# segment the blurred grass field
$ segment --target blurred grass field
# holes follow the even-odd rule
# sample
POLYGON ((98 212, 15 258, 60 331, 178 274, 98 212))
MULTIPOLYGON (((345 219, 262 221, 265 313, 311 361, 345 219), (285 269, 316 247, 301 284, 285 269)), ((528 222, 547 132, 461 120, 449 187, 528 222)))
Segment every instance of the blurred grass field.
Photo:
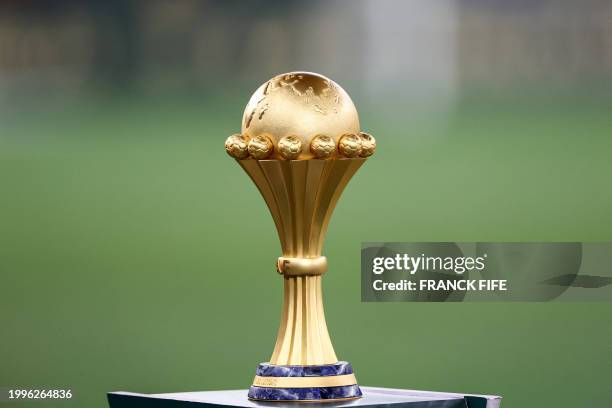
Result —
MULTIPOLYGON (((105 98, 44 112, 10 112, 0 120, 0 255, 2 274, 0 305, 2 344, 0 351, 0 385, 10 387, 73 387, 76 406, 105 406, 105 391, 120 390, 151 393, 248 387, 257 364, 270 358, 280 313, 281 284, 273 266, 280 249, 271 217, 252 182, 224 152, 223 140, 238 129, 245 98, 185 96, 159 100, 151 98, 105 98)), ((502 394, 504 407, 539 406, 561 407, 610 405, 609 380, 612 369, 612 304, 559 303, 389 304, 359 303, 359 250, 361 241, 612 241, 612 114, 604 90, 580 96, 523 94, 507 97, 474 95, 457 104, 450 112, 408 115, 404 112, 386 112, 355 97, 363 127, 378 137, 378 151, 350 183, 335 212, 324 247, 331 266, 324 283, 328 324, 338 356, 352 362, 362 385, 502 394)))

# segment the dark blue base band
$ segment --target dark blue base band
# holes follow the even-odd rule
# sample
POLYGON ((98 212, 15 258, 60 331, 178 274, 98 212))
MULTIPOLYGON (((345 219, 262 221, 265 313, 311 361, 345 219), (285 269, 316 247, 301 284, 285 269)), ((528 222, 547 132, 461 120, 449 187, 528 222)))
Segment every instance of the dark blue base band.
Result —
POLYGON ((301 401, 324 400, 343 399, 358 398, 362 396, 359 386, 355 385, 332 387, 293 388, 281 388, 261 387, 251 386, 248 394, 248 398, 257 400, 280 401, 301 401))
POLYGON ((352 374, 353 370, 351 364, 345 361, 340 361, 333 364, 310 366, 291 366, 275 365, 268 363, 260 363, 256 371, 256 375, 264 377, 311 377, 330 376, 352 374))

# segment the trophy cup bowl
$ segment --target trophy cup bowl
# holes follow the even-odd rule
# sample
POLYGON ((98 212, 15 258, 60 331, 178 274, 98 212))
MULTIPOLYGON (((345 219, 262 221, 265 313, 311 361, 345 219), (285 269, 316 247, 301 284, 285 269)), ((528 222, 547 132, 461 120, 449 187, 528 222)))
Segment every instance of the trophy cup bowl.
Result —
POLYGON ((303 72, 292 72, 274 77, 258 88, 249 101, 244 113, 241 133, 230 136, 225 143, 226 152, 237 161, 256 185, 270 210, 280 239, 282 254, 277 261, 277 271, 284 279, 284 298, 277 340, 270 360, 258 366, 253 384, 248 393, 249 399, 269 401, 326 401, 358 398, 362 396, 350 363, 337 360, 327 329, 323 307, 321 280, 327 269, 327 260, 321 254, 325 234, 333 210, 344 188, 358 169, 375 150, 376 142, 372 136, 360 131, 359 120, 356 108, 346 92, 331 80, 318 74, 303 72))

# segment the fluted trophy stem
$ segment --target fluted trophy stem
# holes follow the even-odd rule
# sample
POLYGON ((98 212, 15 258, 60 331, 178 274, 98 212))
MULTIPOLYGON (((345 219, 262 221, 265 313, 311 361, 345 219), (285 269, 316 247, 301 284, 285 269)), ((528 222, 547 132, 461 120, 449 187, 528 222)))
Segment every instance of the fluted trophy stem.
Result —
POLYGON ((317 365, 332 364, 338 361, 328 333, 323 306, 321 282, 322 276, 299 276, 284 279, 284 299, 280 325, 277 339, 270 363, 276 365, 317 365))
POLYGON ((357 112, 347 93, 331 80, 314 73, 290 73, 277 76, 260 87, 251 98, 243 117, 242 134, 231 135, 226 141, 225 148, 229 155, 235 158, 257 187, 269 208, 277 230, 281 246, 281 255, 277 261, 277 270, 284 280, 284 299, 276 344, 269 362, 260 364, 248 395, 250 399, 270 401, 311 401, 359 398, 361 393, 351 365, 337 358, 329 336, 323 307, 322 278, 327 269, 327 260, 322 254, 324 238, 333 211, 345 187, 356 172, 375 149, 375 139, 370 135, 360 131, 357 112))

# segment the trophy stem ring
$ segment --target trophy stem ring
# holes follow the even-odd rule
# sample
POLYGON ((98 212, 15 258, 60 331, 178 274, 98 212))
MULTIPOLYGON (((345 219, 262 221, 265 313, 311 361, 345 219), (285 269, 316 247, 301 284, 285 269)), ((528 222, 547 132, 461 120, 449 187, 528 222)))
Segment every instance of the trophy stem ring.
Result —
POLYGON ((244 112, 241 134, 232 135, 226 140, 225 147, 229 155, 236 159, 258 188, 272 215, 280 239, 282 254, 277 261, 277 271, 284 279, 284 298, 280 325, 276 342, 270 361, 259 365, 248 395, 250 399, 272 401, 320 401, 358 398, 362 395, 350 364, 337 358, 330 339, 324 315, 321 282, 327 267, 327 259, 321 255, 324 238, 331 215, 343 190, 357 170, 375 150, 375 139, 370 135, 360 131, 358 114, 348 94, 339 86, 329 79, 314 73, 294 72, 276 76, 261 86, 252 96, 244 112))

